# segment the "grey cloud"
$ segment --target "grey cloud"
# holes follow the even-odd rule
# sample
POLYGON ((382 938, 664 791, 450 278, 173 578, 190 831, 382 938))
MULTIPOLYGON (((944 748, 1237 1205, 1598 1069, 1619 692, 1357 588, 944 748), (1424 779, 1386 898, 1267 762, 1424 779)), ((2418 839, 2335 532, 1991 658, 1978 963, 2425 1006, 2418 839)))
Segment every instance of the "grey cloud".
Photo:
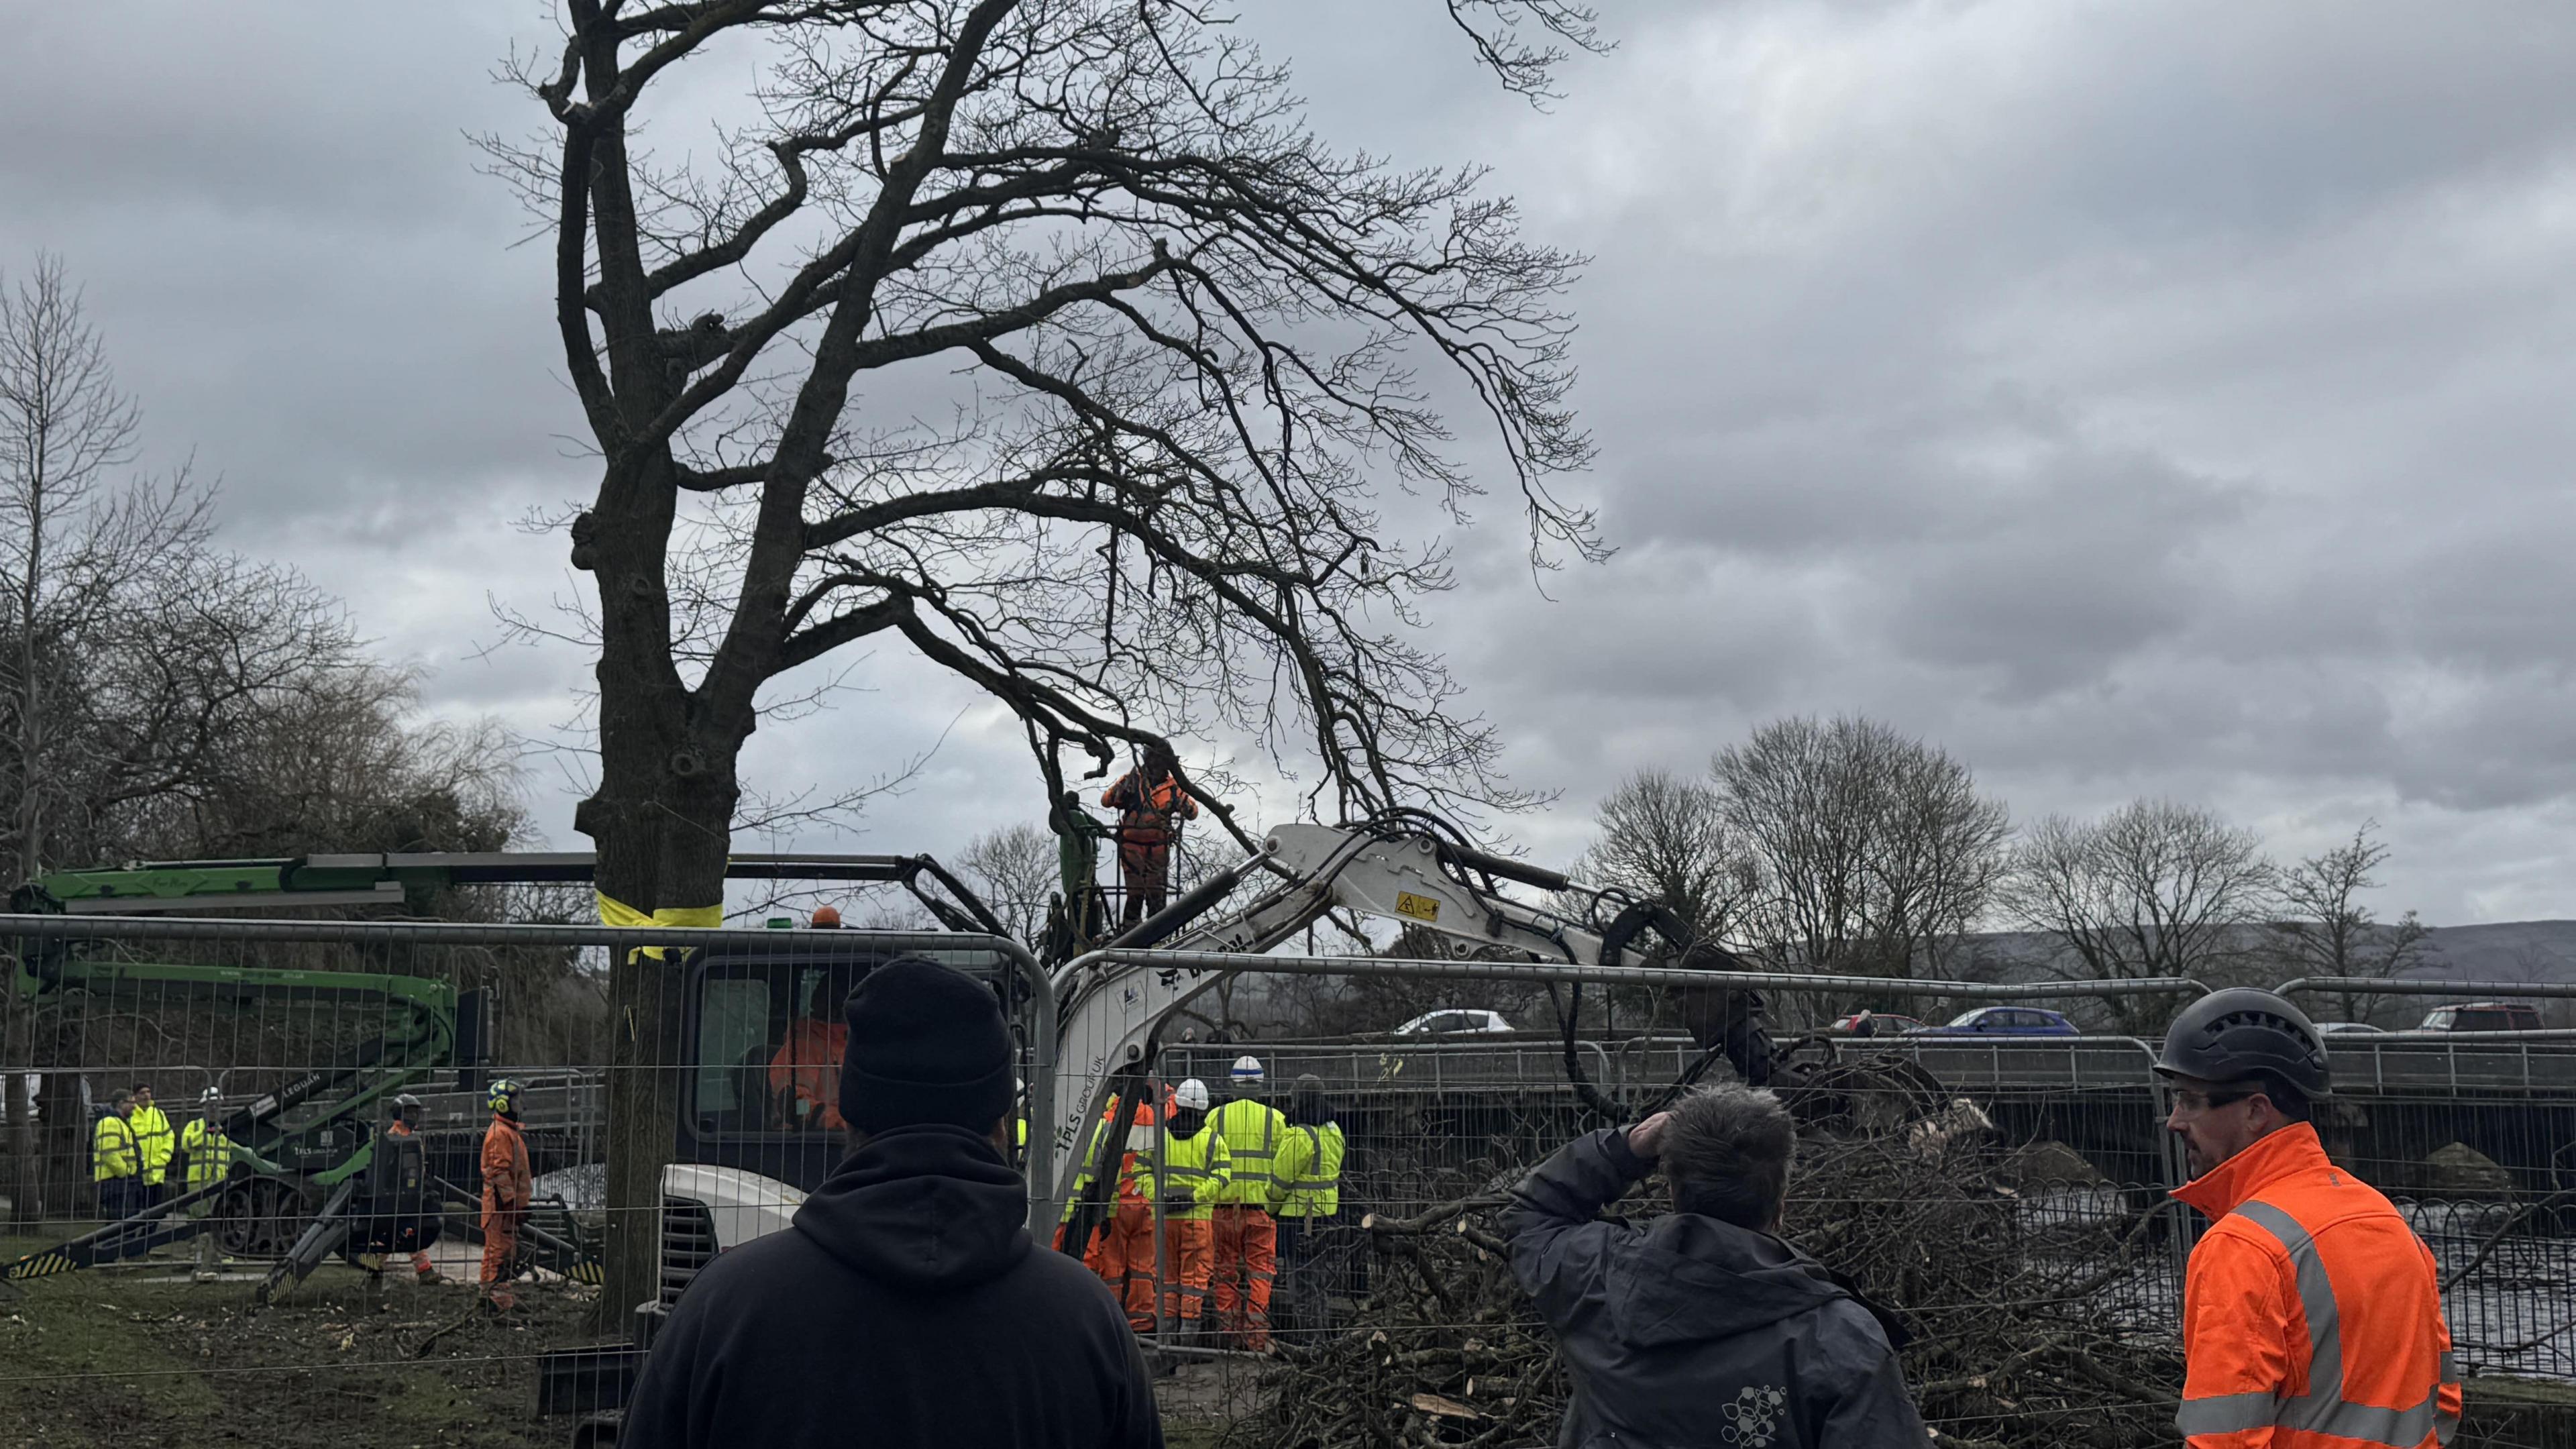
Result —
MULTIPOLYGON (((2377 814, 2400 851, 2390 898, 2444 920, 2576 913, 2576 760, 2568 651, 2576 314, 2574 30, 2542 0, 2485 6, 2476 25, 2421 5, 2180 3, 2083 12, 2045 0, 1952 4, 1636 3, 1609 16, 1620 51, 1568 67, 1566 100, 1538 115, 1476 73, 1437 6, 1320 0, 1247 14, 1246 29, 1295 61, 1323 135, 1416 165, 1490 161, 1541 237, 1598 256, 1572 302, 1600 468, 1568 491, 1598 499, 1620 556, 1533 582, 1500 479, 1429 617, 1523 784, 1565 791, 1563 807, 1512 827, 1551 860, 1580 848, 1588 803, 1637 764, 1696 768, 1712 748, 1784 712, 1864 710, 1951 745, 2027 816, 2156 792, 2205 799, 2305 850, 2377 814)), ((569 649, 473 653, 492 638, 487 592, 533 611, 567 588, 560 541, 511 533, 510 519, 588 489, 549 329, 547 259, 458 133, 525 128, 533 109, 486 74, 512 41, 549 38, 525 4, 330 8, 39 6, 0 62, 0 266, 56 248, 83 278, 160 451, 225 473, 233 541, 298 564, 339 592, 388 651, 429 665, 434 706, 539 729, 569 715, 587 665, 569 649)), ((967 708, 923 779, 870 814, 871 846, 952 851, 974 832, 1036 813, 1021 742, 941 673, 890 649, 851 671, 871 692, 757 736, 747 763, 764 786, 857 784, 923 751, 967 708)), ((946 385, 936 366, 883 382, 873 406, 936 412, 946 385)), ((567 841, 569 794, 548 785, 546 820, 567 841)), ((741 77, 713 66, 685 82, 718 96, 741 77)), ((1401 499, 1388 512, 1418 535, 1438 524, 1401 499)))

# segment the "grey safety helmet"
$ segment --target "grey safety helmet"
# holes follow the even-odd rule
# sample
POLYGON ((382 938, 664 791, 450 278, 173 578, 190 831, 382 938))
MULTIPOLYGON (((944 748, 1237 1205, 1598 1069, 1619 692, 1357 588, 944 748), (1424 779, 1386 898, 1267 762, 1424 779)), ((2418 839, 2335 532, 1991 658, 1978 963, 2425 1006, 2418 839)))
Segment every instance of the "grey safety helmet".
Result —
POLYGON ((2323 1038, 2307 1015, 2281 996, 2257 988, 2232 988, 2214 992, 2188 1004, 2172 1021, 2154 1070, 2165 1078, 2190 1078, 2217 1084, 2242 1084, 2276 1091, 2284 1087, 2304 1101, 2330 1096, 2330 1070, 2323 1038))

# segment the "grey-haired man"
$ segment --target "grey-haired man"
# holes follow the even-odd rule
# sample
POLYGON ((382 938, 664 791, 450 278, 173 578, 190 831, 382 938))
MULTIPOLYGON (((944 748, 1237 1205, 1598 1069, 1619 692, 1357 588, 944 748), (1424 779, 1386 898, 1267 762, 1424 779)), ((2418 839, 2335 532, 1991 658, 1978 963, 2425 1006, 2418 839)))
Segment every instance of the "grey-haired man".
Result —
POLYGON ((1770 1092, 1733 1085, 1700 1090, 1632 1128, 1599 1130, 1562 1149, 1519 1183, 1504 1219, 1513 1269, 1558 1339, 1574 1386, 1560 1445, 1749 1446, 1753 1449, 1919 1449, 1929 1438, 1905 1389, 1889 1334, 1870 1308, 1777 1234, 1796 1134, 1789 1115, 1770 1092), (1671 1212, 1640 1224, 1597 1216, 1654 1170, 1660 1160, 1670 1186, 1671 1212))

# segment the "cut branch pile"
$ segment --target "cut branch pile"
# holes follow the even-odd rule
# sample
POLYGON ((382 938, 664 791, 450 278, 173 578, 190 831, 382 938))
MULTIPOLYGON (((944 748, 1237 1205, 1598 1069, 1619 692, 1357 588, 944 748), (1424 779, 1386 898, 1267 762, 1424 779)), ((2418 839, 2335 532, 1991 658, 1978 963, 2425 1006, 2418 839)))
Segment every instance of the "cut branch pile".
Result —
MULTIPOLYGON (((1844 1066, 1791 1101, 1805 1125, 1786 1234, 1911 1329, 1903 1367, 1925 1417, 1948 1444, 2120 1448, 2170 1444, 2180 1369, 2164 1248, 2148 1234, 2154 1218, 2124 1219, 2113 1194, 2054 1201, 2016 1189, 2007 1155, 1974 1107, 1926 1103, 1922 1082, 1863 1082, 1844 1066)), ((1257 1409, 1225 1438, 1231 1449, 1340 1449, 1344 1446, 1552 1444, 1571 1389, 1548 1336, 1509 1274, 1492 1216, 1516 1171, 1456 1184, 1455 1198, 1414 1217, 1366 1219, 1367 1285, 1337 1332, 1286 1344, 1262 1381, 1257 1409)), ((1636 1216, 1658 1211, 1662 1185, 1656 1178, 1622 1205, 1636 1216)))

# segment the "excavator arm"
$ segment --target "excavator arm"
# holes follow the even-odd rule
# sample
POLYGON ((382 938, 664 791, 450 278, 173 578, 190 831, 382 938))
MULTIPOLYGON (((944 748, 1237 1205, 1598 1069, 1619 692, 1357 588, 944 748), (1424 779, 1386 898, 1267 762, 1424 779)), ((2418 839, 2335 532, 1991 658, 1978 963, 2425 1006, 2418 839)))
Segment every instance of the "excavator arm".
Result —
MULTIPOLYGON (((1232 972, 1118 960, 1119 951, 1265 953, 1338 910, 1437 932, 1467 952, 1496 951, 1576 966, 1645 965, 1640 937, 1651 930, 1692 963, 1715 969, 1747 969, 1724 949, 1687 939, 1687 931, 1658 907, 1580 888, 1562 875, 1474 851, 1436 827, 1403 822, 1360 827, 1289 824, 1270 831, 1260 852, 1189 893, 1162 914, 1059 970, 1054 981, 1059 1011, 1055 1112, 1046 1137, 1059 1206, 1094 1136, 1090 1129, 1114 1094, 1124 1101, 1138 1092, 1166 1021, 1232 972), (1592 906, 1581 919, 1503 893, 1507 879, 1592 906), (1251 880, 1263 887, 1248 903, 1210 919, 1199 919, 1251 880)), ((1726 1052, 1748 1076, 1758 1076, 1767 1062, 1767 1040, 1759 1033, 1759 998, 1733 992, 1726 1052)), ((1105 1192, 1105 1162, 1092 1164, 1089 1197, 1105 1192)))

